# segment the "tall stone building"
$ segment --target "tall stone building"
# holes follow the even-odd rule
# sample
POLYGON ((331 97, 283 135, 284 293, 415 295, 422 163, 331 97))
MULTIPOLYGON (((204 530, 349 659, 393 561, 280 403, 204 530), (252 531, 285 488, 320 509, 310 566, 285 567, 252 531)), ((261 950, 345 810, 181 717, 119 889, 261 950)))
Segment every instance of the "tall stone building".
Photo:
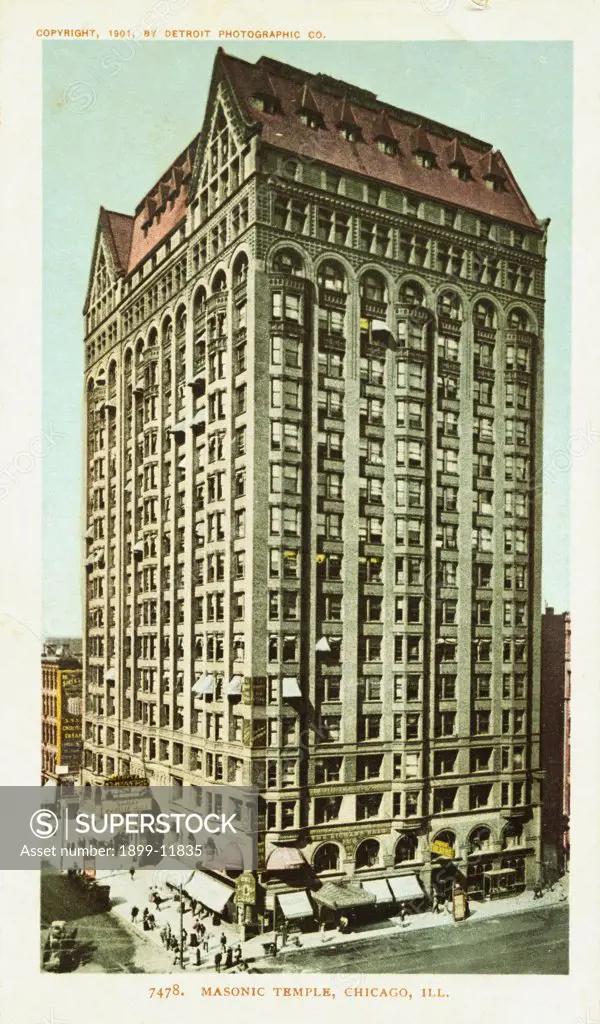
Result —
POLYGON ((239 782, 260 787, 258 912, 273 906, 273 890, 302 886, 298 879, 413 877, 447 891, 454 873, 475 893, 518 888, 537 879, 540 858, 539 695, 541 492, 534 486, 542 461, 543 328, 546 224, 533 214, 501 153, 466 134, 383 103, 373 93, 263 57, 253 65, 218 51, 202 130, 139 204, 133 216, 101 209, 85 307, 87 451, 85 780, 100 783, 112 775, 138 773, 157 783, 239 782))

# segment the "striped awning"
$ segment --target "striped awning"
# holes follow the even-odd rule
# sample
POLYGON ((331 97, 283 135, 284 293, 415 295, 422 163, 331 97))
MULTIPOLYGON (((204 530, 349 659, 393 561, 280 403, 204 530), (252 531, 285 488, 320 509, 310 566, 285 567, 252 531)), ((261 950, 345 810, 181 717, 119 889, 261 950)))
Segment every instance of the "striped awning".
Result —
POLYGON ((279 847, 272 851, 267 860, 266 865, 266 870, 271 871, 294 870, 305 867, 306 861, 301 851, 294 847, 279 847))
POLYGON ((363 888, 374 896, 377 903, 380 904, 393 902, 394 898, 388 885, 386 879, 371 879, 362 881, 363 888))

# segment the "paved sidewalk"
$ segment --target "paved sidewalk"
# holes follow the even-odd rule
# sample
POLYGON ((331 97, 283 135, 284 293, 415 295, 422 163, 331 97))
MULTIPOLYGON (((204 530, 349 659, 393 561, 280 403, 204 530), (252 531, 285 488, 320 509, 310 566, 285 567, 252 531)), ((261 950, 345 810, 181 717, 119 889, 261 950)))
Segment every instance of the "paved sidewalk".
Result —
MULTIPOLYGON (((164 898, 159 911, 150 900, 150 890, 153 884, 153 871, 141 870, 131 879, 128 871, 98 871, 97 876, 98 883, 110 886, 111 912, 120 918, 130 932, 137 935, 141 940, 166 952, 160 934, 162 928, 169 923, 173 935, 179 942, 180 928, 180 906, 172 891, 163 889, 162 894, 164 898), (155 916, 156 928, 146 931, 143 927, 143 912, 146 907, 155 916), (139 911, 135 924, 131 919, 131 910, 135 905, 139 911)), ((228 944, 235 948, 239 941, 239 936, 235 928, 226 922, 214 927, 211 915, 202 919, 209 944, 208 952, 201 950, 201 966, 213 970, 215 953, 221 950, 220 937, 224 932, 228 944)), ((195 964, 196 950, 188 946, 194 918, 188 908, 183 916, 183 927, 188 936, 184 951, 184 968, 198 969, 195 964)), ((169 953, 173 963, 173 971, 179 970, 179 954, 169 953)))
MULTIPOLYGON (((439 913, 428 911, 407 917, 403 925, 399 917, 391 917, 381 922, 361 926, 350 932, 341 933, 337 930, 307 933, 299 936, 299 945, 278 946, 277 960, 289 953, 297 952, 298 948, 309 949, 324 945, 340 945, 367 939, 399 934, 404 931, 410 932, 443 927, 468 927, 469 921, 480 920, 541 909, 564 902, 567 898, 567 888, 557 885, 540 899, 535 899, 531 890, 517 896, 482 902, 470 902, 470 917, 463 922, 455 922, 451 914, 444 910, 439 913)), ((244 944, 244 956, 250 959, 264 959, 264 952, 262 944, 273 939, 273 932, 253 937, 244 944)))
MULTIPOLYGON (((280 935, 276 961, 299 948, 308 949, 326 945, 341 945, 372 938, 443 927, 468 927, 469 921, 492 918, 544 908, 564 902, 567 898, 566 879, 539 899, 535 899, 531 890, 517 896, 470 904, 470 917, 464 922, 456 923, 446 909, 437 914, 429 911, 407 917, 403 925, 397 916, 343 933, 333 930, 300 934, 299 945, 290 943, 282 948, 280 935)), ((160 938, 160 931, 167 922, 178 940, 180 921, 179 902, 171 895, 163 902, 159 912, 149 900, 150 888, 153 882, 153 872, 139 870, 132 881, 127 871, 113 872, 98 872, 98 882, 110 885, 112 905, 111 912, 119 917, 141 940, 166 952, 160 938), (146 905, 155 916, 156 929, 143 931, 142 914, 146 905), (140 909, 136 924, 131 924, 131 909, 135 904, 140 909)), ((225 922, 215 927, 210 916, 203 919, 209 943, 208 952, 201 950, 201 964, 196 966, 196 949, 186 946, 184 953, 184 969, 214 971, 214 955, 220 948, 220 935, 225 933, 229 945, 235 947, 240 940, 234 927, 225 922)), ((274 941, 274 932, 266 932, 241 943, 244 961, 265 960, 264 944, 274 941)), ((184 915, 184 926, 189 938, 192 928, 193 917, 189 909, 184 915)), ((172 966, 173 973, 180 970, 178 954, 172 966)))

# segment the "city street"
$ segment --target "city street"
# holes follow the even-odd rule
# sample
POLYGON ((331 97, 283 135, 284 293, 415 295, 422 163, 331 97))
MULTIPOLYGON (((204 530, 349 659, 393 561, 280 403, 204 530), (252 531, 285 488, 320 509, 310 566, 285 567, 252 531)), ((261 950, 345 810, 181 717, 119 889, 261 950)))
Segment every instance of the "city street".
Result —
POLYGON ((42 951, 49 925, 55 920, 63 920, 77 928, 77 960, 72 969, 80 973, 123 973, 168 972, 172 970, 171 957, 159 948, 154 947, 131 933, 115 914, 95 909, 87 896, 64 875, 41 872, 41 947, 42 951))
POLYGON ((400 934, 356 941, 350 944, 311 948, 253 963, 252 969, 261 973, 292 973, 365 974, 378 973, 402 974, 421 973, 448 974, 476 973, 488 974, 568 974, 568 908, 562 904, 538 910, 486 918, 480 921, 470 920, 448 927, 410 932, 410 925, 400 934))

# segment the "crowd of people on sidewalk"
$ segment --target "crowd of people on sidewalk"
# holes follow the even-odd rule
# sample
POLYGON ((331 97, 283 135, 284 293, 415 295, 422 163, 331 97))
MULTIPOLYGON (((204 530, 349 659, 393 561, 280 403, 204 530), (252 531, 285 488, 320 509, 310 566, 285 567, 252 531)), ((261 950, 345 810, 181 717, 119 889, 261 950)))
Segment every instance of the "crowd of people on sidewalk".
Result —
MULTIPOLYGON (((167 895, 161 894, 157 888, 150 886, 148 900, 158 913, 165 903, 178 902, 181 897, 184 902, 176 908, 181 917, 189 913, 193 916, 190 932, 183 926, 173 928, 168 919, 158 932, 161 944, 173 957, 173 964, 191 964, 198 967, 206 965, 211 957, 217 973, 228 969, 246 970, 247 966, 243 958, 242 948, 239 942, 235 946, 229 942, 224 930, 217 939, 217 930, 221 925, 221 915, 210 911, 195 900, 174 893, 167 895)), ((143 931, 154 931, 157 926, 155 913, 145 906, 140 919, 140 908, 134 904, 130 910, 131 923, 135 925, 141 924, 143 931)), ((131 866, 129 873, 131 880, 135 879, 135 869, 131 866)))

